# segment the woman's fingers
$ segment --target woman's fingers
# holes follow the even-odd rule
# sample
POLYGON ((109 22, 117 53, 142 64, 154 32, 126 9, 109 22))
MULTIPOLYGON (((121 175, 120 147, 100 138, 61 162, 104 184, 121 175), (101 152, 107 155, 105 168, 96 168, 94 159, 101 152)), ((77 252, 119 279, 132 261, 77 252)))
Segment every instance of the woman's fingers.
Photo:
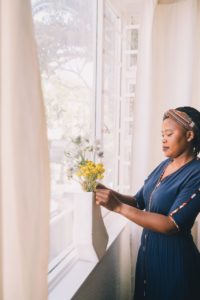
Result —
POLYGON ((101 196, 99 195, 103 196, 102 195, 106 196, 111 194, 111 191, 106 189, 100 189, 95 191, 96 195, 101 196))
POLYGON ((107 190, 104 189, 96 191, 96 203, 99 205, 101 205, 112 211, 117 211, 121 204, 120 202, 115 196, 112 192, 111 190, 107 190))
POLYGON ((98 189, 100 190, 96 190, 96 194, 109 194, 112 192, 110 190, 106 189, 98 189))
POLYGON ((100 183, 98 183, 96 187, 96 189, 108 189, 106 186, 100 183))
POLYGON ((108 203, 111 196, 111 192, 108 190, 103 189, 96 191, 96 203, 99 204, 104 205, 105 207, 106 203, 108 203))

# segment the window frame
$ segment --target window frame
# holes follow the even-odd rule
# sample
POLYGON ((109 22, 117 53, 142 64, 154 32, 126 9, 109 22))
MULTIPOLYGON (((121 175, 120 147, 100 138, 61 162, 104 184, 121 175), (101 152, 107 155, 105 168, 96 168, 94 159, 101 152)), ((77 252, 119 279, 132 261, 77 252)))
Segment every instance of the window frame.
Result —
MULTIPOLYGON (((92 139, 99 139, 103 145, 103 136, 102 132, 103 122, 103 110, 104 102, 102 101, 103 83, 103 70, 104 48, 104 28, 105 6, 108 5, 109 9, 111 9, 117 18, 120 19, 120 17, 114 9, 112 5, 109 1, 105 0, 97 0, 95 10, 94 19, 96 19, 96 38, 94 42, 94 53, 96 60, 94 70, 94 82, 93 97, 94 101, 91 110, 91 114, 93 117, 91 127, 92 128, 91 133, 92 139)), ((50 283, 55 281, 53 279, 57 280, 58 274, 63 274, 70 269, 72 265, 78 261, 78 255, 76 247, 72 244, 49 264, 49 279, 50 283)), ((117 101, 117 117, 116 121, 117 127, 115 130, 116 139, 118 147, 116 147, 119 152, 120 132, 120 110, 119 106, 121 97, 121 53, 121 42, 119 38, 118 45, 118 57, 119 61, 118 66, 118 73, 117 80, 118 84, 117 101)), ((117 167, 114 174, 115 175, 114 182, 115 182, 114 187, 117 191, 119 186, 119 153, 116 151, 114 160, 117 167)), ((102 213, 104 219, 110 212, 102 207, 102 213)), ((59 209, 51 215, 54 217, 59 217, 60 211, 59 209)), ((121 34, 121 23, 119 20, 119 29, 121 34)), ((53 220, 51 217, 50 224, 53 220)), ((71 212, 73 215, 73 210, 71 212)))

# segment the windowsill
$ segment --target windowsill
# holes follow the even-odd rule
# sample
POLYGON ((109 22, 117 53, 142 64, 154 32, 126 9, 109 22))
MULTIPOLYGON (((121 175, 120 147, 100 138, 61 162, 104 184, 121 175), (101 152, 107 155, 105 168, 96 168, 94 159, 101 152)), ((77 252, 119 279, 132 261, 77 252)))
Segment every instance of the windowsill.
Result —
MULTIPOLYGON (((84 282, 88 277, 89 275, 98 264, 100 262, 92 262, 77 260, 77 253, 74 252, 70 258, 73 263, 70 267, 68 263, 66 268, 64 270, 61 265, 62 271, 58 274, 59 270, 55 270, 49 277, 49 300, 64 300, 71 299, 79 289, 84 282)), ((107 250, 108 251, 111 246, 123 229, 128 222, 128 220, 121 216, 114 213, 110 213, 105 216, 104 220, 109 236, 109 240, 107 250)))

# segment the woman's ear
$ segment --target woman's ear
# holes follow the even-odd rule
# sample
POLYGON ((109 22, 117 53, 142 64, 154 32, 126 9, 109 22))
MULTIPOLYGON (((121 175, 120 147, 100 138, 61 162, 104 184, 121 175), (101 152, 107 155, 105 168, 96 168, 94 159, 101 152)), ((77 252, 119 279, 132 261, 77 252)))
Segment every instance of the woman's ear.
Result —
POLYGON ((194 137, 194 131, 190 130, 186 132, 186 138, 188 142, 190 142, 194 139, 195 135, 194 137))

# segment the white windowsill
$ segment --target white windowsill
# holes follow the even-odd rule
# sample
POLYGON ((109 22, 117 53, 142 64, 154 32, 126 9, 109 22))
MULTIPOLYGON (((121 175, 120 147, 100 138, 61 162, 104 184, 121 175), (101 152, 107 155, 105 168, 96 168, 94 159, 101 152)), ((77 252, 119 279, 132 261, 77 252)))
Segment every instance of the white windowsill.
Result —
MULTIPOLYGON (((99 263, 78 260, 69 267, 69 265, 58 275, 59 270, 55 271, 55 275, 53 271, 49 278, 49 295, 48 300, 68 300, 72 298, 79 289, 84 282, 92 271, 99 263)), ((104 220, 109 236, 109 240, 107 250, 108 251, 111 246, 121 232, 128 222, 128 220, 121 216, 114 213, 110 213, 105 216, 104 220)), ((75 252, 73 254, 74 258, 77 257, 75 252)))

